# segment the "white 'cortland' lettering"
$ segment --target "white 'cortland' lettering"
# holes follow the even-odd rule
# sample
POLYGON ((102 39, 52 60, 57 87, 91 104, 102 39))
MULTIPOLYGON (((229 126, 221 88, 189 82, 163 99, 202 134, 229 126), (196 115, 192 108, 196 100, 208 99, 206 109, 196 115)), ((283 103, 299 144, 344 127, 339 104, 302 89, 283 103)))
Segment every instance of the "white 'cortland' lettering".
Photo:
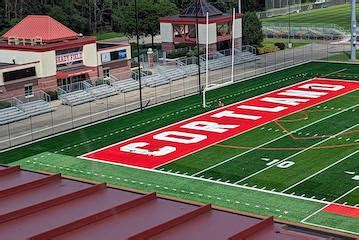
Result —
POLYGON ((295 97, 312 98, 318 98, 322 96, 327 95, 327 93, 323 92, 310 91, 296 90, 287 90, 284 92, 278 93, 278 95, 291 96, 295 97))
POLYGON ((183 128, 195 130, 211 132, 219 133, 223 133, 229 130, 234 128, 239 127, 239 125, 235 125, 219 124, 214 122, 202 121, 193 121, 195 122, 191 122, 180 127, 183 128))
POLYGON ((237 107, 237 108, 249 110, 261 111, 266 112, 270 112, 275 113, 280 112, 287 109, 288 108, 283 106, 271 107, 262 107, 246 105, 241 105, 237 107))
POLYGON ((270 97, 266 97, 259 100, 272 103, 284 104, 285 105, 296 106, 300 104, 301 103, 310 101, 308 100, 310 99, 306 99, 290 98, 282 98, 270 97))
POLYGON ((176 151, 176 148, 171 146, 167 146, 160 148, 159 149, 155 151, 151 151, 147 149, 141 148, 149 145, 149 143, 143 142, 138 142, 134 143, 131 143, 127 145, 120 147, 120 151, 144 155, 150 155, 158 157, 166 155, 176 151))
POLYGON ((298 88, 307 89, 317 90, 326 91, 338 91, 345 88, 344 86, 340 85, 323 84, 317 83, 309 83, 301 86, 298 88))
POLYGON ((238 114, 233 111, 229 111, 225 110, 227 111, 222 111, 211 116, 211 117, 218 118, 227 117, 243 119, 253 120, 257 120, 263 117, 259 116, 258 116, 243 114, 238 114))
POLYGON ((157 140, 173 142, 177 143, 190 144, 197 143, 206 139, 207 139, 207 136, 198 134, 189 133, 177 131, 166 131, 153 136, 153 138, 157 140))

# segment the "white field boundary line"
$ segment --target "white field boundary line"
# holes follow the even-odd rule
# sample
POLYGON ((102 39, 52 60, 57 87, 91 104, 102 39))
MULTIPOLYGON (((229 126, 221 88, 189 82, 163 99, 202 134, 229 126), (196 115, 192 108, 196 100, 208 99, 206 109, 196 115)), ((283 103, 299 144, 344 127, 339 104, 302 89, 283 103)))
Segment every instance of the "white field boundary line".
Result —
POLYGON ((306 128, 325 120, 326 120, 337 115, 350 110, 358 106, 359 106, 359 104, 358 104, 351 107, 344 109, 341 111, 327 116, 316 121, 299 128, 269 141, 244 152, 227 159, 221 162, 209 167, 194 174, 192 174, 192 176, 196 176, 214 168, 215 168, 228 162, 233 160, 234 159, 242 156, 246 154, 256 150, 266 145, 274 142, 289 135, 306 128))
MULTIPOLYGON (((99 160, 85 157, 84 156, 79 156, 76 158, 83 159, 89 161, 93 161, 103 163, 115 165, 125 167, 151 172, 165 174, 178 177, 207 182, 211 183, 220 184, 232 187, 240 188, 244 189, 257 191, 265 193, 273 194, 291 198, 293 198, 307 201, 320 203, 324 204, 328 204, 329 202, 327 201, 315 199, 293 195, 261 189, 256 188, 247 186, 232 184, 234 183, 229 183, 213 180, 180 174, 169 172, 162 171, 155 169, 151 169, 139 167, 118 163, 99 160)), ((299 131, 301 129, 307 127, 316 123, 324 120, 356 107, 357 106, 352 106, 352 107, 345 109, 341 111, 328 116, 322 119, 316 120, 318 121, 314 122, 296 130, 292 131, 293 132, 299 131)), ((282 136, 283 137, 286 135, 282 136)))
MULTIPOLYGON (((118 118, 134 113, 141 111, 138 109, 136 109, 131 111, 124 113, 108 118, 91 123, 87 124, 77 127, 73 128, 54 134, 41 138, 21 144, 8 148, 1 150, 0 149, 0 153, 2 153, 16 149, 25 146, 45 140, 68 133, 89 127, 98 124, 112 120, 118 118)), ((266 72, 243 79, 239 80, 241 81, 236 81, 232 84, 237 84, 243 82, 256 78, 282 71, 292 68, 307 64, 313 62, 315 63, 315 61, 311 60, 303 62, 302 62, 285 67, 266 72)), ((183 96, 171 99, 158 103, 149 106, 148 108, 152 108, 160 105, 192 96, 196 95, 198 94, 197 90, 196 92, 183 96)), ((107 111, 103 111, 95 114, 106 113, 107 113, 107 111)), ((301 81, 299 82, 304 82, 305 80, 301 81)), ((7 139, 6 142, 10 142, 7 139)))
POLYGON ((304 182, 321 173, 336 165, 349 158, 359 153, 359 150, 356 151, 344 157, 328 166, 313 174, 296 183, 291 186, 287 188, 280 192, 282 192, 283 193, 299 185, 304 182))
POLYGON ((328 204, 330 202, 322 200, 316 199, 315 199, 293 195, 262 189, 247 186, 232 184, 234 183, 229 183, 213 180, 203 178, 195 177, 178 173, 175 173, 162 171, 155 169, 151 169, 133 166, 126 165, 124 164, 111 162, 100 160, 88 158, 82 156, 78 156, 77 158, 89 161, 93 161, 103 163, 115 165, 125 167, 146 171, 174 176, 189 179, 206 182, 214 184, 218 184, 236 188, 256 191, 264 193, 277 195, 285 197, 291 198, 313 202, 324 204, 328 204))
POLYGON ((359 235, 359 232, 355 232, 342 229, 338 228, 331 227, 324 225, 311 223, 309 222, 302 222, 303 224, 310 225, 315 227, 319 227, 324 229, 335 230, 333 231, 348 233, 354 235, 359 235))
POLYGON ((347 70, 347 68, 343 68, 343 69, 330 73, 323 76, 323 77, 327 77, 333 75, 347 70))
POLYGON ((355 124, 355 125, 333 135, 329 137, 310 146, 300 151, 293 154, 278 162, 277 163, 267 167, 252 174, 234 183, 236 184, 240 183, 246 180, 263 172, 274 167, 283 162, 288 160, 305 152, 334 138, 341 134, 346 132, 358 126, 359 126, 359 124, 355 124))
POLYGON ((311 223, 306 221, 309 219, 320 212, 328 206, 336 202, 347 195, 359 188, 359 186, 357 186, 342 195, 333 201, 328 203, 323 207, 306 217, 299 222, 310 225, 316 226, 333 230, 344 232, 352 234, 359 235, 359 232, 354 232, 342 229, 336 228, 331 227, 319 224, 311 223))

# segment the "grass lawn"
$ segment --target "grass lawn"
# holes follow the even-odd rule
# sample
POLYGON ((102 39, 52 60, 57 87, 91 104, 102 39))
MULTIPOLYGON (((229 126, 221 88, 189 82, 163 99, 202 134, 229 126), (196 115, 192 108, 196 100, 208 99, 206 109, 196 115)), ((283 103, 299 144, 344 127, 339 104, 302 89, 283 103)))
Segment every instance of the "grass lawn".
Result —
MULTIPOLYGON (((213 109, 219 100, 227 104, 236 102, 319 76, 344 79, 359 80, 359 65, 336 63, 308 63, 245 81, 208 92, 208 101, 213 106, 206 109, 201 108, 201 95, 195 95, 146 109, 143 113, 138 112, 124 116, 12 150, 0 154, 0 163, 19 165, 23 168, 51 172, 60 172, 67 175, 131 188, 196 201, 256 214, 269 216, 288 221, 299 222, 325 205, 318 196, 331 200, 330 195, 342 194, 355 185, 344 172, 358 167, 356 154, 335 168, 317 175, 307 184, 297 186, 301 194, 308 194, 308 199, 302 199, 300 195, 289 192, 281 193, 280 191, 304 177, 334 162, 358 149, 358 145, 342 149, 333 149, 329 151, 313 149, 304 154, 299 154, 291 159, 296 165, 287 170, 274 168, 248 180, 251 185, 233 184, 240 174, 244 176, 263 167, 263 153, 273 159, 282 159, 293 154, 293 150, 287 149, 280 151, 260 150, 205 173, 206 178, 190 178, 182 172, 193 173, 246 150, 215 145, 169 164, 160 169, 150 171, 76 158, 78 156, 141 134, 197 115, 213 109), (310 195, 313 184, 321 194, 311 200, 310 195), (338 179, 333 178, 333 174, 343 179, 340 184, 327 184, 338 179), (175 176, 165 170, 180 171, 175 176), (212 176, 224 179, 220 181, 208 179, 212 176), (272 191, 270 187, 279 189, 272 191), (227 184, 224 180, 231 180, 227 184), (316 163, 313 159, 320 161, 316 163)), ((297 132, 294 136, 298 138, 316 134, 334 134, 349 128, 359 122, 356 106, 359 98, 357 91, 284 118, 280 124, 291 131, 305 126, 301 133, 297 132), (323 118, 322 124, 307 125, 323 118)), ((229 146, 242 146, 253 147, 283 135, 277 123, 273 122, 220 143, 229 146)), ((278 141, 274 141, 267 147, 274 148, 292 147, 305 148, 322 140, 317 138, 296 141, 288 136, 278 141)), ((332 138, 317 146, 322 147, 346 143, 354 143, 358 136, 359 127, 341 138, 332 138)), ((358 219, 351 219, 340 225, 341 229, 346 230, 358 225, 358 219)), ((343 218, 333 216, 328 222, 320 222, 325 226, 335 226, 335 221, 343 218)), ((358 196, 355 191, 347 200, 351 204, 357 204, 358 196)), ((317 223, 317 219, 313 217, 313 222, 317 223)))
MULTIPOLYGON (((312 43, 321 42, 321 41, 310 40, 304 39, 291 39, 292 44, 293 42, 293 47, 298 47, 310 44, 312 43)), ((287 49, 288 47, 288 38, 265 38, 263 42, 263 44, 272 44, 280 42, 285 43, 287 49)))
MULTIPOLYGON (((326 58, 323 60, 334 61, 338 61, 345 62, 352 61, 350 60, 351 58, 351 52, 342 52, 344 53, 337 54, 329 57, 328 59, 326 58)), ((359 52, 358 50, 356 54, 357 58, 358 60, 359 58, 359 52)), ((359 64, 359 61, 358 62, 359 64)))
MULTIPOLYGON (((297 24, 305 23, 312 24, 335 24, 339 26, 348 31, 350 30, 350 26, 351 6, 350 4, 343 4, 339 5, 326 8, 314 10, 309 11, 291 15, 291 19, 292 23, 297 24)), ((283 16, 279 16, 270 18, 262 19, 263 22, 270 23, 281 23, 285 24, 288 23, 288 14, 283 16)), ((357 6, 357 12, 359 11, 359 6, 357 6)))
POLYGON ((114 32, 98 32, 100 33, 96 33, 97 40, 105 40, 115 38, 121 38, 126 36, 122 33, 114 32))

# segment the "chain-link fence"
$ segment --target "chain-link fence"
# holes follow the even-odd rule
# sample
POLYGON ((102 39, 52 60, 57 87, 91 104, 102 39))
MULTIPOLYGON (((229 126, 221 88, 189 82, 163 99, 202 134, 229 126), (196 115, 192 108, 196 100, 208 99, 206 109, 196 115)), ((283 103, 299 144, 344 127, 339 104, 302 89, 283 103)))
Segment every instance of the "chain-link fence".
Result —
MULTIPOLYGON (((122 93, 116 95, 75 106, 62 105, 60 100, 49 102, 54 111, 48 113, 30 117, 22 120, 6 124, 0 125, 0 149, 4 149, 21 144, 90 124, 113 117, 119 116, 134 111, 139 111, 140 106, 139 97, 139 90, 122 93)), ((237 82, 266 73, 312 60, 321 59, 327 59, 331 56, 349 50, 349 45, 343 44, 331 44, 328 42, 318 42, 279 51, 262 55, 257 55, 253 60, 236 65, 234 69, 235 82, 237 82)), ((145 87, 142 89, 143 97, 142 104, 145 108, 175 99, 190 95, 197 94, 203 86, 205 79, 205 75, 202 71, 200 82, 201 80, 202 86, 199 86, 199 77, 198 72, 191 76, 188 75, 178 79, 170 81, 166 84, 152 87, 145 87)), ((228 82, 231 77, 231 66, 209 71, 209 83, 212 84, 228 82)), ((181 59, 182 63, 180 65, 169 65, 164 67, 171 68, 178 68, 185 64, 193 64, 199 62, 190 57, 188 60, 181 59)), ((223 54, 218 58, 228 57, 223 54)))

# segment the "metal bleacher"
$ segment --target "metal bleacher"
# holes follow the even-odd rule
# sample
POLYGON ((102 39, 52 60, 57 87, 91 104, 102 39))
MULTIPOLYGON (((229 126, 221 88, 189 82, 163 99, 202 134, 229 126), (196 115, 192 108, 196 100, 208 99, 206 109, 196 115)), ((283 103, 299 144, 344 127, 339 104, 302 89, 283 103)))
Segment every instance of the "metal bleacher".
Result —
POLYGON ((64 105, 74 106, 89 102, 93 101, 96 99, 90 93, 84 90, 78 90, 73 92, 63 94, 58 98, 61 100, 64 105))
MULTIPOLYGON (((230 55, 228 56, 219 56, 208 61, 208 69, 211 71, 217 70, 229 67, 232 65, 232 56, 230 55)), ((248 52, 236 52, 234 60, 234 64, 237 65, 249 62, 255 61, 260 58, 259 57, 252 53, 248 52)), ((205 66, 205 62, 203 60, 201 66, 205 66)))
POLYGON ((29 116, 17 107, 7 107, 9 108, 1 109, 0 110, 0 125, 22 120, 28 118, 29 116))
MULTIPOLYGON (((180 67, 186 72, 188 76, 193 76, 198 74, 198 65, 196 64, 188 64, 190 65, 185 65, 180 67)), ((205 73, 206 71, 205 67, 201 66, 200 69, 200 73, 205 73)))
POLYGON ((21 104, 17 106, 20 109, 30 116, 34 116, 39 115, 50 112, 54 110, 50 105, 49 103, 43 100, 35 100, 37 101, 33 101, 21 104))
MULTIPOLYGON (((124 93, 137 90, 139 89, 139 82, 133 79, 127 79, 125 80, 120 80, 112 81, 111 84, 114 88, 123 93, 124 93)), ((143 86, 142 87, 143 89, 143 86)))
POLYGON ((146 87, 150 87, 151 88, 163 85, 169 84, 171 81, 167 76, 163 75, 156 74, 154 75, 145 76, 142 80, 144 83, 146 87))
POLYGON ((34 100, 36 101, 32 101, 24 103, 19 103, 15 106, 10 107, 2 109, 0 109, 0 125, 2 125, 22 120, 30 117, 33 116, 44 114, 55 110, 50 106, 50 104, 49 103, 43 100, 34 100))
POLYGON ((113 96, 118 94, 118 90, 115 88, 111 86, 106 84, 101 84, 103 85, 94 86, 87 89, 87 90, 91 95, 97 99, 105 98, 108 97, 113 96))
POLYGON ((175 68, 171 69, 167 69, 163 71, 161 71, 161 75, 163 75, 171 81, 173 81, 181 79, 187 77, 187 73, 181 68, 175 68))

